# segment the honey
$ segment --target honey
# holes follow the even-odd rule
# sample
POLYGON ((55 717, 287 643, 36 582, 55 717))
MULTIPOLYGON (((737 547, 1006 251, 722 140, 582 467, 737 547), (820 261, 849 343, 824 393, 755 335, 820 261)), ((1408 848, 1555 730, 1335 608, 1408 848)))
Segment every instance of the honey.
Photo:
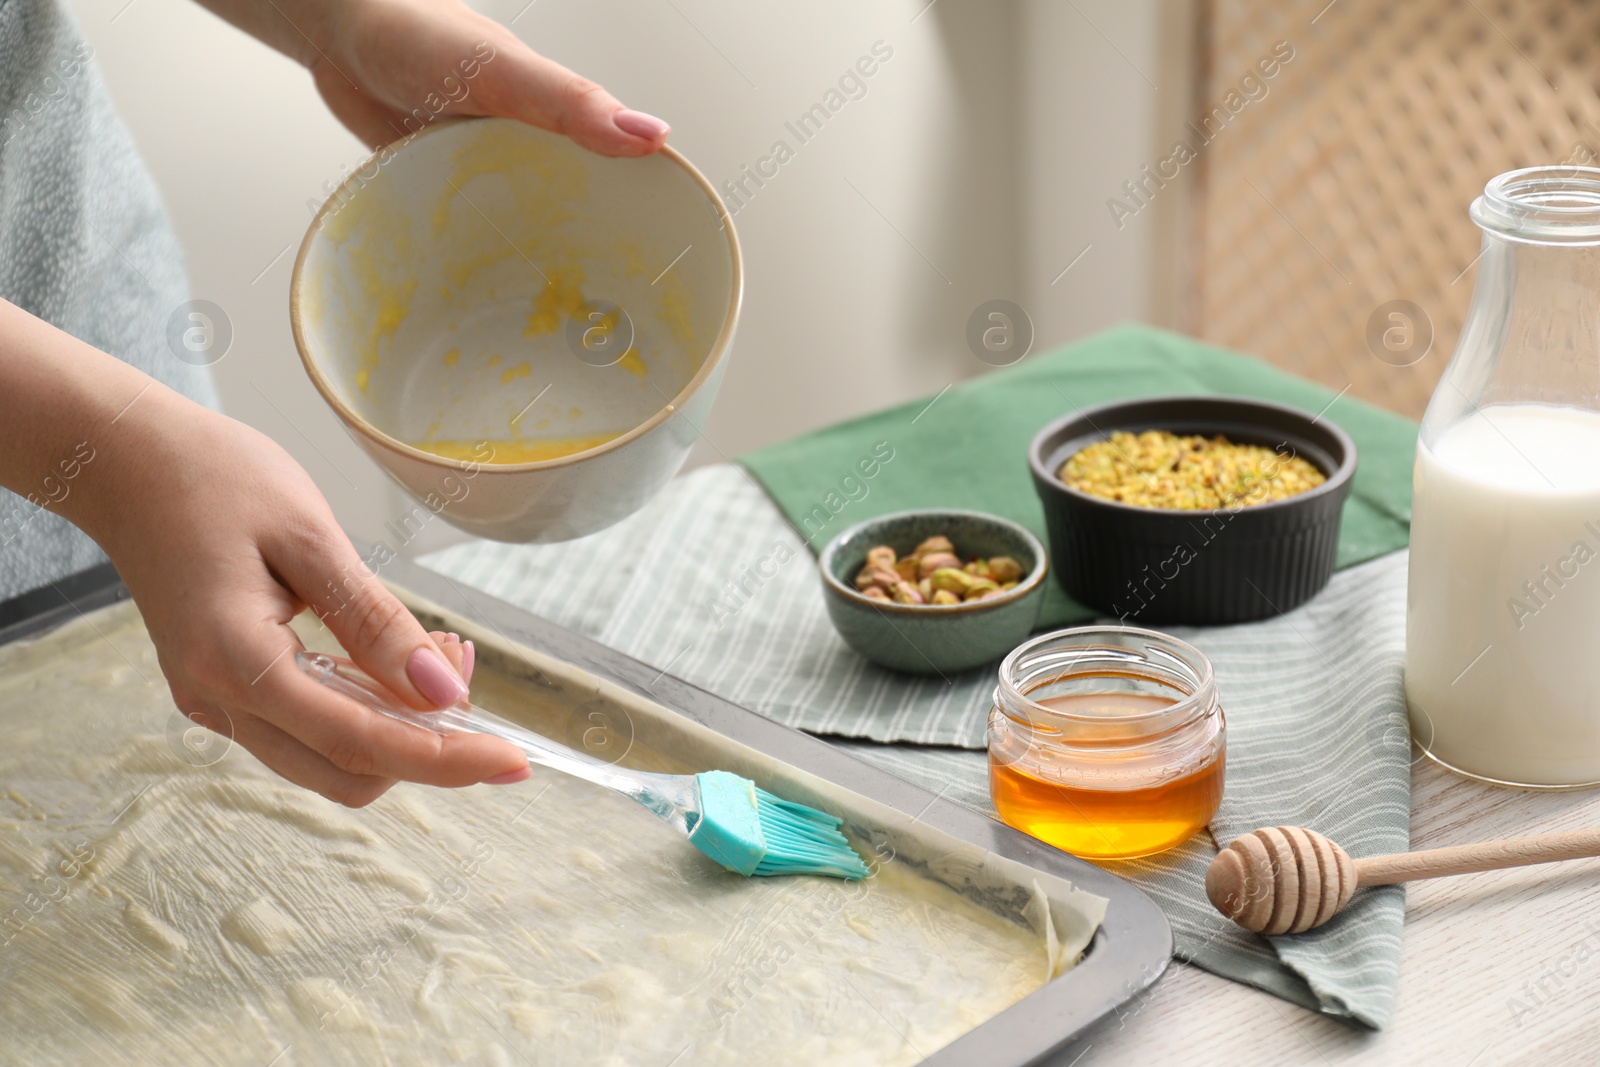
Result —
POLYGON ((1000 817, 1009 825, 1072 854, 1086 858, 1129 858, 1153 854, 1178 845, 1206 826, 1222 800, 1225 756, 1220 754, 1214 761, 1183 777, 1155 785, 1128 789, 1087 789, 1036 778, 1011 766, 991 767, 991 796, 1000 817))
POLYGON ((1100 859, 1143 857, 1176 846, 1206 826, 1222 801, 1225 776, 1225 722, 1209 664, 1197 649, 1153 631, 1090 627, 1044 635, 1018 648, 1002 665, 989 725, 990 796, 1003 822, 1080 857, 1100 859))

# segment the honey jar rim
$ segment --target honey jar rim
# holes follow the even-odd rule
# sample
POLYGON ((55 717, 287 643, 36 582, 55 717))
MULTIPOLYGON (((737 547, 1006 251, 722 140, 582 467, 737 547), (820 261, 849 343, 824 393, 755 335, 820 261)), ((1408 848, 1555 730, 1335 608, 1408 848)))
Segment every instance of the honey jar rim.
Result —
POLYGON ((1074 726, 1123 726, 1132 731, 1165 723, 1174 727, 1221 710, 1213 665, 1201 650, 1179 638, 1156 630, 1136 627, 1098 625, 1063 629, 1036 636, 1016 647, 1000 664, 993 705, 1009 718, 1019 719, 1018 711, 1035 724, 1046 725, 1053 722, 1074 726), (1044 705, 1028 695, 1040 686, 1025 691, 1017 684, 1018 664, 1048 645, 1113 633, 1123 639, 1136 638, 1162 649, 1168 659, 1182 665, 1189 676, 1190 689, 1175 685, 1156 668, 1141 672, 1135 667, 1152 661, 1138 656, 1138 651, 1129 645, 1084 643, 1076 646, 1089 656, 1098 651, 1128 668, 1127 676, 1145 678, 1183 694, 1167 706, 1115 716, 1087 715, 1044 705))

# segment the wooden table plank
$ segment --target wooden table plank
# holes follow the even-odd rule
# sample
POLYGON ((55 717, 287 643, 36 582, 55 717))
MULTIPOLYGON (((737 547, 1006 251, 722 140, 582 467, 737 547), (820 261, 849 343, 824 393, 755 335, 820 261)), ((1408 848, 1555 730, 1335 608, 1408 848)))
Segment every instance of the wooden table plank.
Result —
MULTIPOLYGON (((1060 1067, 1179 1062, 1191 1065, 1284 1064, 1426 1064, 1450 1067, 1528 1062, 1555 1064, 1600 1062, 1600 858, 1420 882, 1409 885, 1398 997, 1394 1017, 1385 1032, 1372 1033, 1329 1019, 1188 965, 1175 963, 1170 974, 1142 1001, 1052 1062, 1060 1067)), ((1600 826, 1600 790, 1541 792, 1500 788, 1464 779, 1419 756, 1412 772, 1412 848, 1437 847, 1535 833, 1600 826)))

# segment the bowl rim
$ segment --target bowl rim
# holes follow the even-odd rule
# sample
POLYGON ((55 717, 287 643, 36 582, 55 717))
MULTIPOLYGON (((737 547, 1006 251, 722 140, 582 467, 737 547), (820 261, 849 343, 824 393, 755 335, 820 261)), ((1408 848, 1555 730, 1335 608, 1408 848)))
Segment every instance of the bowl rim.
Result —
POLYGON ((1028 459, 1037 490, 1042 494, 1044 486, 1078 502, 1133 516, 1179 518, 1230 513, 1230 508, 1198 509, 1163 508, 1129 504, 1086 493, 1068 485, 1044 466, 1043 443, 1073 421, 1086 420, 1105 439, 1111 431, 1096 427, 1091 416, 1111 416, 1119 409, 1136 405, 1179 401, 1207 406, 1215 404, 1232 404, 1284 414, 1300 422, 1304 428, 1323 427, 1336 439, 1343 453, 1338 464, 1322 484, 1289 497, 1241 506, 1235 513, 1267 514, 1293 507, 1304 506, 1322 497, 1343 492, 1353 478, 1358 462, 1358 449, 1352 437, 1333 421, 1314 416, 1295 406, 1234 394, 1161 394, 1152 396, 1128 398, 1079 409, 1072 413, 1053 420, 1036 433, 1029 445, 1028 459))
POLYGON ((915 615, 926 618, 949 617, 980 613, 1016 602, 1042 586, 1050 568, 1048 554, 1041 540, 1020 524, 992 513, 952 508, 914 508, 884 514, 863 520, 837 534, 827 542, 818 555, 817 564, 826 589, 850 602, 869 606, 883 612, 915 615), (875 526, 895 520, 930 516, 947 516, 984 521, 1004 528, 1020 538, 1034 554, 1035 565, 1012 590, 979 601, 949 605, 923 604, 917 605, 883 601, 867 597, 834 576, 828 564, 845 541, 875 526))
MULTIPOLYGON (((332 206, 343 202, 348 187, 371 167, 379 167, 409 145, 439 131, 468 123, 512 123, 529 126, 517 120, 493 116, 454 116, 443 118, 373 151, 331 192, 314 216, 303 237, 294 262, 290 286, 290 321, 297 353, 315 388, 344 424, 380 447, 440 468, 470 473, 487 470, 506 473, 559 469, 622 448, 681 412, 682 407, 700 390, 725 361, 742 305, 744 270, 741 248, 729 211, 707 178, 672 145, 664 145, 656 152, 681 167, 702 190, 714 208, 727 240, 730 259, 730 289, 726 314, 711 349, 691 380, 648 419, 602 444, 561 457, 518 463, 489 463, 445 457, 415 447, 382 431, 347 405, 330 384, 310 350, 302 325, 301 299, 305 281, 305 264, 314 240, 322 231, 332 206)), ((564 137, 551 131, 540 131, 555 137, 564 137)), ((573 143, 578 152, 589 151, 573 143)))

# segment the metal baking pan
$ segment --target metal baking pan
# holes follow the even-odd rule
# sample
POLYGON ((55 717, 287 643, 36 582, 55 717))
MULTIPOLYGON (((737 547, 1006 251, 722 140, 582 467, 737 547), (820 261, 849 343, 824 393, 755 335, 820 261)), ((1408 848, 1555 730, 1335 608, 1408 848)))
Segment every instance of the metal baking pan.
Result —
MULTIPOLYGON (((383 580, 415 596, 408 599, 426 626, 448 628, 453 613, 514 645, 526 646, 672 711, 766 757, 818 778, 1050 880, 1060 879, 1109 901, 1105 918, 1081 963, 926 1058, 925 1067, 1020 1065, 1061 1061, 1053 1056, 1159 979, 1170 961, 1173 940, 1166 918, 1148 897, 1126 881, 844 753, 821 740, 765 718, 630 657, 416 565, 395 559, 382 567, 383 580), (430 618, 429 601, 446 613, 430 618)), ((0 605, 0 644, 31 636, 127 596, 112 567, 102 565, 0 605)))

